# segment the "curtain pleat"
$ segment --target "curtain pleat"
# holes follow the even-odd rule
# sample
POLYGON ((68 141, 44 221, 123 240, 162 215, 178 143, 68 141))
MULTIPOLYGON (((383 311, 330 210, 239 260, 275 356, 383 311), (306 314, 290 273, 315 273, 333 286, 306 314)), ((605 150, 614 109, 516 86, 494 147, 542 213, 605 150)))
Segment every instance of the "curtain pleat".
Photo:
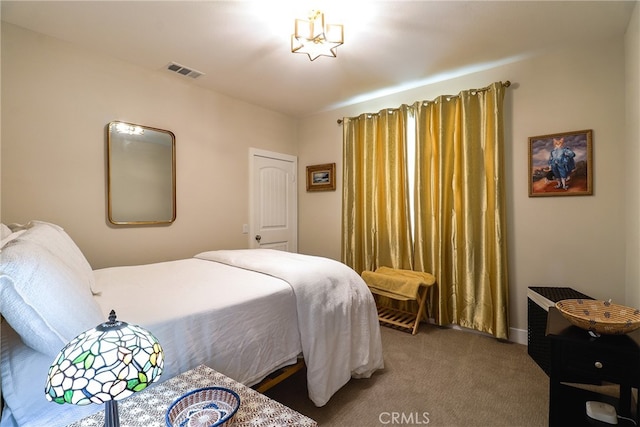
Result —
POLYGON ((441 96, 433 101, 421 102, 395 110, 384 110, 376 115, 366 115, 344 120, 343 222, 342 260, 358 272, 384 266, 430 272, 436 276, 437 285, 430 289, 430 313, 440 325, 454 324, 489 333, 499 338, 508 339, 508 287, 503 152, 503 112, 504 86, 498 81, 485 89, 464 91, 456 96, 441 96), (407 177, 407 132, 415 132, 415 177, 407 177), (414 207, 410 206, 408 179, 414 179, 414 207), (409 115, 415 118, 415 128, 407 129, 409 115), (411 230, 410 211, 413 207, 415 231, 411 230))

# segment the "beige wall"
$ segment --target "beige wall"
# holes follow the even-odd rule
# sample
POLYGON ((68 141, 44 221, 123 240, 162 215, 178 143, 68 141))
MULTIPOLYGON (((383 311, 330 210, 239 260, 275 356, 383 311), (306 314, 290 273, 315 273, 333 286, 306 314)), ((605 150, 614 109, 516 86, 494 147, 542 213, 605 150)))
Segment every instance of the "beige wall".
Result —
POLYGON ((289 117, 198 88, 182 77, 163 71, 148 71, 8 24, 2 23, 2 110, 1 147, 2 221, 8 223, 39 219, 60 224, 76 240, 94 268, 116 265, 143 263, 191 256, 199 251, 220 248, 242 248, 248 246, 248 236, 242 233, 242 223, 248 223, 248 172, 249 146, 297 156, 297 122, 289 117), (170 130, 176 134, 177 178, 177 220, 169 227, 116 228, 108 225, 106 220, 105 127, 113 119, 170 130))
POLYGON ((625 164, 627 200, 626 213, 626 298, 627 304, 636 307, 640 307, 640 3, 636 3, 625 37, 625 53, 626 65, 625 69, 626 95, 626 124, 627 136, 626 141, 625 164))
MULTIPOLYGON (((624 41, 622 37, 586 46, 571 46, 502 64, 494 68, 426 85, 382 98, 312 116, 300 121, 299 164, 303 167, 309 164, 335 161, 341 169, 341 129, 336 123, 336 119, 433 98, 443 94, 454 94, 464 89, 482 87, 499 80, 509 80, 514 84, 506 91, 506 173, 510 283, 511 325, 521 341, 527 326, 526 291, 529 286, 565 286, 572 287, 596 298, 610 298, 621 303, 625 302, 625 205, 627 201, 623 163, 625 156, 625 61, 624 41), (593 128, 594 142, 594 196, 528 198, 528 137, 537 135, 593 128)), ((317 194, 300 191, 300 251, 337 258, 341 255, 339 235, 341 192, 317 194)), ((637 194, 637 180, 631 191, 637 194)))

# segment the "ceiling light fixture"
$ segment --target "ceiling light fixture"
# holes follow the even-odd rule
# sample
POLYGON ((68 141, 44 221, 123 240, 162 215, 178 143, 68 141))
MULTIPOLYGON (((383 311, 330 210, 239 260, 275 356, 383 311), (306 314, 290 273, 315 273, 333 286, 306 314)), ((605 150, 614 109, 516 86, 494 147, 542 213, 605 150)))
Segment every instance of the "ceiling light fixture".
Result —
POLYGON ((295 31, 291 38, 291 49, 292 53, 303 53, 308 55, 311 62, 320 56, 337 57, 337 47, 343 44, 343 25, 335 24, 324 24, 324 14, 320 11, 312 10, 309 15, 309 20, 295 19, 295 31))

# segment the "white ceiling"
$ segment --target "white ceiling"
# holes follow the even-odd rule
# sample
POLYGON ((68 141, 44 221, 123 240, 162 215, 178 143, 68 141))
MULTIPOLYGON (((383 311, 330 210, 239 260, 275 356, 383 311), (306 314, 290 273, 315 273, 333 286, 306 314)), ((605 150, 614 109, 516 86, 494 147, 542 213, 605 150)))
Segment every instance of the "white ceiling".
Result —
MULTIPOLYGON (((190 83, 293 116, 300 117, 371 97, 492 66, 555 46, 623 36, 636 1, 379 1, 373 0, 311 1, 307 0, 209 1, 1 1, 2 20, 42 33, 154 70, 161 70, 171 61, 206 73, 190 83), (290 39, 295 18, 305 18, 313 8, 324 10, 327 23, 345 24, 345 44, 339 47, 337 58, 321 57, 312 62, 304 55, 290 53, 290 39)), ((176 75, 180 80, 190 78, 176 75)))

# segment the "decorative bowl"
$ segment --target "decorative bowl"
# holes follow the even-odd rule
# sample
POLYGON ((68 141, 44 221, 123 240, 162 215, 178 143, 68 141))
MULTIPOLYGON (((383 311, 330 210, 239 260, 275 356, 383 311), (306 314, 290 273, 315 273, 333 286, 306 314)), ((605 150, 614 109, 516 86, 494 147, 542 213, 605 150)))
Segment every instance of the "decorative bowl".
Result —
POLYGON ((566 319, 576 326, 588 330, 601 334, 606 334, 615 335, 628 333, 640 328, 640 310, 635 308, 628 307, 612 303, 608 301, 581 299, 567 299, 556 302, 556 307, 566 319))
POLYGON ((165 419, 168 427, 206 427, 221 426, 230 421, 238 410, 240 403, 240 398, 238 394, 232 390, 221 387, 208 387, 191 391, 174 401, 167 411, 165 419))

